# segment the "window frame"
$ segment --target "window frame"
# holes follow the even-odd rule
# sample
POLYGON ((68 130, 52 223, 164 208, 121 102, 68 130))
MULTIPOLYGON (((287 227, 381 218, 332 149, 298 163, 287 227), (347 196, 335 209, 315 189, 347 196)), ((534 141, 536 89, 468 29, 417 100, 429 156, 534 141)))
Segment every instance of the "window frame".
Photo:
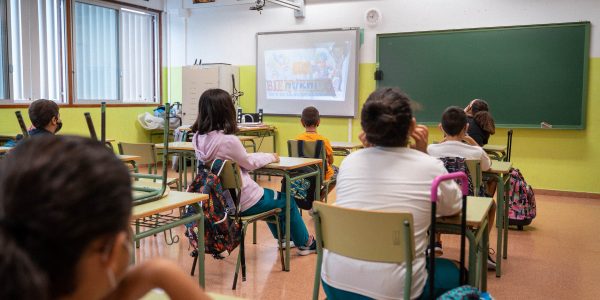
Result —
MULTIPOLYGON (((122 8, 127 10, 154 15, 155 19, 154 34, 156 38, 154 45, 154 71, 155 69, 154 82, 155 98, 153 102, 123 102, 122 95, 122 70, 121 62, 119 61, 119 101, 113 100, 107 102, 107 106, 112 107, 154 107, 163 103, 162 94, 163 90, 162 81, 162 25, 163 11, 133 4, 110 0, 65 0, 64 7, 64 32, 65 44, 61 52, 65 53, 62 59, 66 66, 66 72, 63 79, 66 85, 65 95, 62 102, 57 104, 61 107, 99 107, 103 100, 91 101, 87 100, 79 101, 76 100, 75 71, 74 14, 75 2, 80 2, 107 7, 116 8, 119 12, 118 16, 119 28, 118 36, 119 42, 119 60, 121 59, 121 48, 120 44, 121 32, 121 16, 120 12, 122 8)), ((12 96, 12 77, 10 74, 10 66, 7 66, 7 74, 9 82, 9 99, 0 99, 0 109, 5 108, 27 108, 32 101, 22 100, 15 101, 12 96)), ((10 21, 8 18, 9 9, 7 4, 7 48, 8 60, 11 56, 11 47, 9 35, 10 31, 10 21)))
POLYGON ((97 0, 67 0, 70 11, 69 24, 70 35, 68 47, 70 51, 70 55, 69 59, 70 63, 69 70, 70 79, 69 106, 96 106, 103 102, 117 106, 156 106, 163 102, 161 98, 162 90, 161 65, 161 23, 161 12, 151 9, 122 3, 117 1, 97 0), (75 6, 78 2, 117 10, 117 34, 118 56, 117 60, 118 70, 118 100, 88 99, 81 100, 77 98, 77 94, 76 63, 75 26, 75 15, 74 17, 75 6), (153 37, 154 35, 153 56, 154 54, 153 63, 154 74, 153 78, 154 98, 152 102, 125 102, 123 98, 123 88, 124 84, 123 75, 123 60, 122 37, 123 23, 122 10, 130 12, 135 12, 154 16, 153 37))

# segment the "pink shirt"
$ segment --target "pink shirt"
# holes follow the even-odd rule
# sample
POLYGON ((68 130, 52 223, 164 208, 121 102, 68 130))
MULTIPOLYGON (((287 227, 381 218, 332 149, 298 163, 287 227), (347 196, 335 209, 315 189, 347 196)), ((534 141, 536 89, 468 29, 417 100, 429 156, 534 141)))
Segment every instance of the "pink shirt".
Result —
POLYGON ((196 133, 193 137, 192 142, 198 159, 204 162, 208 162, 217 159, 231 160, 237 163, 240 167, 242 171, 242 185, 240 200, 241 211, 244 211, 255 205, 263 196, 264 190, 250 177, 249 172, 260 168, 270 163, 275 162, 275 156, 270 153, 248 153, 237 136, 224 134, 223 131, 212 131, 202 135, 196 133))

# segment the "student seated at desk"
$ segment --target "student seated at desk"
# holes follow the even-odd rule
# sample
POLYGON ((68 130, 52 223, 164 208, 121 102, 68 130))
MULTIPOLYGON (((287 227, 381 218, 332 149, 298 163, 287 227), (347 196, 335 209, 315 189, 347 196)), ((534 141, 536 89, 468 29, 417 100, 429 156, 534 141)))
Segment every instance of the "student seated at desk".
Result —
POLYGON ((60 120, 59 107, 54 101, 43 99, 40 99, 33 101, 29 107, 28 112, 29 117, 34 128, 28 131, 29 136, 45 135, 56 134, 62 127, 62 121, 60 120))
POLYGON ((479 99, 473 99, 470 103, 464 110, 467 115, 467 119, 469 124, 468 135, 476 141, 479 146, 483 146, 487 144, 489 139, 489 136, 495 134, 495 122, 489 110, 489 106, 486 101, 479 99))
POLYGON ((295 138, 298 140, 309 141, 313 141, 322 140, 326 151, 327 171, 325 175, 325 180, 329 180, 333 178, 337 175, 338 169, 337 167, 333 165, 334 159, 333 154, 333 150, 330 141, 324 136, 318 133, 317 129, 320 124, 320 114, 316 107, 311 106, 306 108, 302 111, 301 120, 301 124, 306 129, 304 133, 300 134, 295 138))
MULTIPOLYGON (((463 109, 455 106, 447 108, 443 113, 441 122, 439 126, 440 130, 444 133, 444 139, 439 144, 432 144, 428 146, 427 151, 430 155, 439 158, 453 158, 458 157, 466 159, 480 160, 481 171, 487 171, 491 165, 491 160, 485 151, 471 137, 466 134, 470 126, 467 120, 467 116, 463 109)), ((435 251, 437 255, 443 255, 443 249, 440 234, 437 234, 436 239, 435 251)), ((490 224, 494 224, 495 212, 495 203, 493 207, 490 211, 489 216, 490 224)), ((489 254, 488 256, 488 268, 492 269, 495 268, 495 263, 489 254)), ((478 193, 480 187, 474 187, 474 193, 478 193)))
MULTIPOLYGON (((362 108, 361 117, 361 125, 364 132, 361 138, 366 140, 366 149, 352 153, 342 162, 338 176, 336 205, 347 208, 396 212, 408 212, 413 213, 416 255, 413 265, 411 299, 419 298, 426 289, 427 275, 425 251, 428 244, 427 233, 430 227, 431 209, 430 188, 435 177, 448 173, 441 161, 426 154, 428 136, 427 127, 417 124, 413 115, 409 98, 398 88, 380 88, 371 94, 362 108), (414 149, 407 147, 411 136, 415 142, 414 149)), ((323 287, 328 299, 403 299, 403 285, 406 269, 404 264, 383 263, 363 261, 324 251, 322 274, 323 287)), ((446 216, 459 213, 461 208, 461 193, 457 184, 453 181, 445 181, 440 184, 440 196, 437 211, 439 215, 446 216)), ((436 289, 444 290, 454 288, 458 282, 458 270, 454 264, 448 260, 436 259, 436 289)))
MULTIPOLYGON (((235 109, 230 94, 220 89, 209 89, 202 94, 199 101, 199 108, 197 120, 192 127, 193 137, 192 142, 198 159, 203 162, 208 162, 218 159, 231 160, 237 163, 242 171, 242 186, 240 198, 240 205, 241 215, 253 215, 276 208, 282 208, 281 219, 285 219, 285 195, 269 189, 260 187, 250 176, 249 172, 260 168, 270 163, 279 162, 279 156, 275 153, 248 153, 235 133, 238 131, 235 109)), ((291 201, 290 237, 299 250, 299 255, 307 255, 316 252, 316 241, 313 236, 309 234, 295 201, 291 201)), ((276 225, 269 223, 268 226, 276 239, 277 231, 276 225)))
POLYGON ((47 135, 22 141, 5 159, 0 161, 0 283, 0 299, 138 299, 154 288, 162 288, 171 299, 208 299, 196 283, 175 264, 161 259, 152 259, 131 267, 129 263, 132 247, 130 221, 132 210, 132 198, 131 181, 127 168, 101 143, 80 137, 47 135))

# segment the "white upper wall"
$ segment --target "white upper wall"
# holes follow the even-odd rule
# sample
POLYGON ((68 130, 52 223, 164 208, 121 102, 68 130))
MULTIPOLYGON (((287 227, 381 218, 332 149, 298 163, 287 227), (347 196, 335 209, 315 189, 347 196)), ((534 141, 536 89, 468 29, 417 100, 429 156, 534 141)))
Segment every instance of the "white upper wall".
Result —
MULTIPOLYGON (((569 22, 591 21, 593 29, 595 24, 600 24, 600 0, 386 0, 306 0, 306 18, 296 20, 291 9, 268 4, 262 14, 248 9, 250 5, 214 6, 203 8, 189 9, 189 16, 177 8, 182 8, 182 0, 166 0, 169 13, 169 22, 171 35, 170 52, 170 62, 172 66, 190 65, 196 58, 200 58, 205 62, 223 62, 239 65, 256 65, 256 43, 255 36, 256 32, 319 29, 346 27, 364 27, 364 43, 361 48, 361 63, 372 63, 376 61, 376 33, 386 33, 437 30, 569 22), (368 27, 365 22, 365 12, 371 8, 378 8, 382 13, 382 22, 375 27, 368 27)), ((600 31, 592 29, 591 38, 591 56, 600 58, 600 31)), ((190 7, 191 0, 184 0, 183 8, 190 7)), ((193 7, 205 7, 200 4, 193 7)))

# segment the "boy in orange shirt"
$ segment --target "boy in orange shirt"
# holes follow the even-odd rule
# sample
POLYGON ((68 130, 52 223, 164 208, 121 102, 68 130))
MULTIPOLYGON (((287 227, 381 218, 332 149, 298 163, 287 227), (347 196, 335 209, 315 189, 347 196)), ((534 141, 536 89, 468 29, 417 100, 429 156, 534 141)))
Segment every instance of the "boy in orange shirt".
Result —
POLYGON ((314 106, 309 106, 304 109, 302 113, 301 120, 302 125, 305 129, 305 133, 299 134, 296 138, 297 140, 312 141, 322 140, 326 151, 327 171, 325 175, 325 180, 329 180, 333 178, 337 175, 338 168, 333 165, 334 158, 333 157, 333 151, 329 140, 325 137, 317 133, 317 128, 320 124, 320 117, 319 112, 314 106))

